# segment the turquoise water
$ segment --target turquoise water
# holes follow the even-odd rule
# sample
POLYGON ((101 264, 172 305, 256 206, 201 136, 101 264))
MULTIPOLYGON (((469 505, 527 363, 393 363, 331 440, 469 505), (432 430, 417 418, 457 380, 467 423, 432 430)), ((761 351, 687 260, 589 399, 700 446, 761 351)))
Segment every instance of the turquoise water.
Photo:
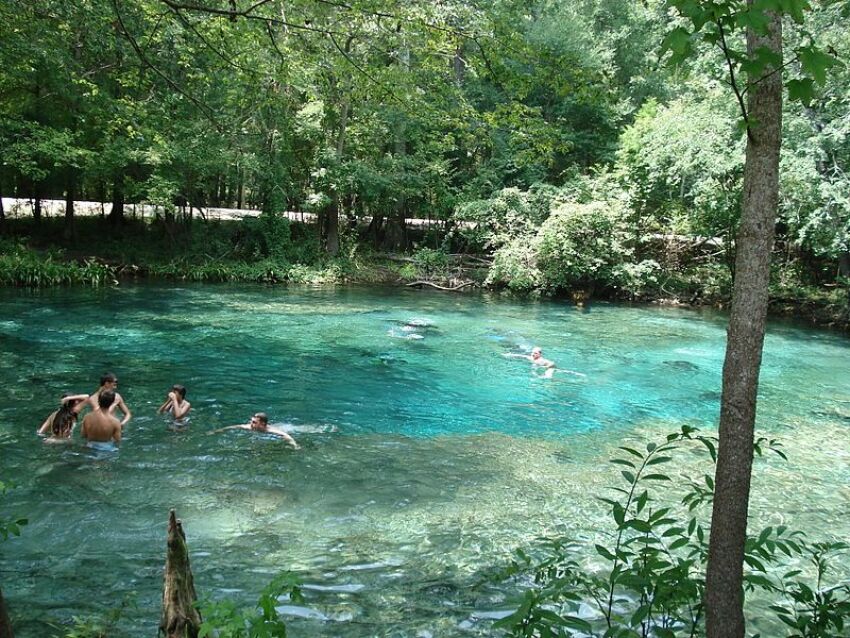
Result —
MULTIPOLYGON (((606 515, 595 498, 617 474, 605 462, 617 445, 677 430, 684 423, 710 429, 716 423, 725 332, 723 315, 668 308, 633 308, 599 304, 585 311, 557 302, 519 303, 485 297, 396 290, 186 286, 139 286, 105 290, 0 291, 0 388, 0 473, 22 484, 5 498, 3 510, 24 513, 32 520, 21 538, 0 545, 0 578, 21 638, 58 634, 73 615, 102 613, 132 594, 136 606, 128 608, 115 635, 153 635, 158 621, 166 518, 173 506, 185 523, 198 590, 207 596, 252 603, 272 575, 285 568, 298 572, 306 586, 306 604, 285 607, 295 636, 489 636, 493 619, 512 607, 516 585, 486 583, 485 575, 519 548, 546 534, 563 533, 582 539, 596 538, 605 531, 606 515), (119 375, 120 391, 134 413, 119 453, 96 455, 76 445, 46 445, 33 433, 64 391, 91 392, 105 369, 119 375), (212 429, 241 422, 262 409, 304 446, 295 452, 280 442, 238 431, 207 436, 212 429), (154 412, 174 382, 186 384, 193 411, 188 426, 176 430, 154 412), (535 344, 562 369, 551 381, 534 376, 527 362, 500 355, 529 350, 535 344)), ((757 467, 752 515, 760 523, 782 522, 813 531, 817 538, 850 538, 850 345, 842 336, 774 323, 767 338, 757 427, 785 442, 791 461, 768 460, 757 467)))

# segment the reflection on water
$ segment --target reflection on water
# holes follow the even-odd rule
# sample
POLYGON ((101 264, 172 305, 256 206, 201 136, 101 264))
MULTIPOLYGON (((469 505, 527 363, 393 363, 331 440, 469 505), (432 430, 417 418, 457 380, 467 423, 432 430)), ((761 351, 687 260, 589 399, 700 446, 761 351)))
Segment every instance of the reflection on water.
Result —
MULTIPOLYGON (((284 568, 298 572, 305 584, 306 605, 281 604, 297 636, 489 636, 491 624, 515 602, 515 584, 491 584, 484 578, 518 547, 533 545, 540 536, 561 534, 588 541, 605 533, 607 518, 596 498, 618 475, 605 462, 618 444, 660 436, 685 423, 711 429, 717 416, 725 325, 721 316, 676 310, 596 306, 584 312, 556 303, 515 303, 413 291, 144 286, 102 291, 0 292, 0 382, 8 394, 0 409, 0 472, 22 484, 5 498, 9 508, 31 518, 23 537, 0 546, 0 573, 21 637, 34 638, 55 633, 46 623, 65 623, 73 615, 102 612, 135 591, 136 600, 121 628, 125 635, 153 635, 158 616, 167 511, 176 506, 187 532, 199 592, 250 604, 273 575, 284 568), (119 374, 122 393, 135 414, 118 454, 99 454, 78 446, 43 445, 33 432, 63 391, 92 391, 104 369, 119 374), (297 438, 303 450, 245 432, 207 433, 261 411, 297 438), (154 412, 174 382, 186 384, 193 411, 190 423, 178 428, 154 412), (549 381, 532 375, 528 362, 500 355, 528 350, 536 344, 564 370, 549 381)), ((844 376, 850 349, 841 337, 775 324, 766 341, 758 428, 785 441, 791 461, 767 459, 758 463, 753 498, 754 525, 783 523, 808 529, 819 538, 845 538, 850 527, 850 380, 844 376)), ((685 471, 702 470, 688 458, 685 471)))

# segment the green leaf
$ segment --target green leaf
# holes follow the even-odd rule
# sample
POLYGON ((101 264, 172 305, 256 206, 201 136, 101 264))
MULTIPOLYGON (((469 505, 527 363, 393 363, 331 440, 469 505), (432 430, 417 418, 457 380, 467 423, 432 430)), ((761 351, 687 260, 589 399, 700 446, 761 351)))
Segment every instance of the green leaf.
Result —
POLYGON ((633 455, 642 460, 643 460, 644 456, 638 451, 632 448, 622 446, 618 448, 622 450, 623 450, 633 455))
POLYGON ((666 34, 662 41, 661 48, 662 52, 671 51, 680 56, 686 56, 690 52, 691 46, 691 35, 689 31, 682 27, 677 27, 666 34))
POLYGON ((634 469, 635 467, 634 463, 626 459, 612 459, 608 462, 615 464, 622 465, 630 467, 634 469))
POLYGON ((575 629, 589 635, 592 633, 593 629, 592 625, 588 622, 578 617, 566 615, 561 618, 564 625, 569 628, 575 629))
POLYGON ((635 481, 635 475, 631 472, 624 470, 621 473, 624 478, 632 485, 635 481))
POLYGON ((822 51, 813 45, 806 47, 802 47, 796 50, 804 73, 812 78, 819 84, 824 84, 826 80, 827 71, 838 63, 837 59, 831 55, 822 51))
POLYGON ((647 462, 647 466, 659 464, 668 462, 672 460, 672 457, 668 456, 657 456, 652 458, 647 462))
POLYGON ((619 503, 615 503, 612 509, 612 513, 616 523, 617 523, 618 527, 623 525, 625 518, 625 509, 619 503))
POLYGON ((675 540, 670 544, 669 549, 674 550, 682 547, 688 544, 688 538, 682 537, 675 540))
POLYGON ((597 553, 601 555, 604 558, 612 562, 616 560, 615 556, 608 549, 601 545, 597 544, 595 546, 597 553))
POLYGON ((788 89, 788 100, 792 102, 800 102, 806 106, 810 106, 815 96, 814 88, 815 84, 811 78, 804 78, 801 80, 790 80, 784 84, 788 89))

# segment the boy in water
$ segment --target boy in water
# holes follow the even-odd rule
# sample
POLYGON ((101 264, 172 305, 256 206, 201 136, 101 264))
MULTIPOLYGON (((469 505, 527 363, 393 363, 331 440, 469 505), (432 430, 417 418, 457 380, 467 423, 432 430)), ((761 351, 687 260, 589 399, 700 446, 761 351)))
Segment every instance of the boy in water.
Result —
POLYGON ((185 386, 174 384, 165 401, 158 409, 159 414, 170 411, 174 419, 179 419, 185 416, 191 408, 191 403, 185 400, 186 392, 185 386))
POLYGON ((211 434, 233 429, 239 429, 275 435, 283 439, 295 449, 300 449, 295 440, 287 433, 277 428, 268 426, 268 418, 265 413, 259 412, 252 416, 248 424, 242 424, 224 427, 209 433, 211 434))
POLYGON ((97 398, 99 409, 88 413, 83 420, 81 431, 81 435, 91 447, 101 447, 97 444, 113 443, 116 447, 120 444, 122 429, 121 423, 108 410, 116 400, 115 392, 109 391, 101 391, 97 398))
POLYGON ((113 373, 109 372, 102 375, 100 381, 100 388, 91 395, 86 402, 80 404, 74 409, 79 413, 87 404, 93 412, 101 409, 99 400, 99 396, 105 392, 109 392, 113 399, 113 403, 106 409, 111 416, 116 409, 120 409, 124 416, 120 422, 121 428, 132 418, 132 414, 120 395, 116 390, 118 383, 117 377, 113 373))

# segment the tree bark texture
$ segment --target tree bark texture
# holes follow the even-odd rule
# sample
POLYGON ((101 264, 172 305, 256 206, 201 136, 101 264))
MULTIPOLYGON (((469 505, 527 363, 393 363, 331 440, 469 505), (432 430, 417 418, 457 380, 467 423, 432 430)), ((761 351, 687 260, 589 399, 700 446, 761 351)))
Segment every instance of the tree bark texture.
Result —
MULTIPOLYGON (((782 77, 780 71, 768 68, 762 77, 750 82, 748 92, 749 119, 754 124, 747 142, 741 220, 738 233, 732 305, 723 375, 718 454, 706 584, 706 626, 708 638, 743 638, 745 634, 743 580, 743 564, 752 466, 757 393, 767 310, 770 263, 778 201, 778 178, 782 112, 782 77)), ((748 29, 747 46, 750 55, 763 46, 782 54, 781 19, 773 13, 767 13, 769 20, 768 34, 761 36, 748 29)))
POLYGON ((159 632, 166 638, 197 638, 202 620, 200 614, 195 606, 197 600, 185 537, 181 522, 176 517, 175 511, 171 510, 169 518, 167 542, 167 556, 165 568, 161 618, 159 632))
POLYGON ((11 622, 8 615, 4 599, 2 594, 2 590, 0 590, 0 638, 14 638, 11 622))

